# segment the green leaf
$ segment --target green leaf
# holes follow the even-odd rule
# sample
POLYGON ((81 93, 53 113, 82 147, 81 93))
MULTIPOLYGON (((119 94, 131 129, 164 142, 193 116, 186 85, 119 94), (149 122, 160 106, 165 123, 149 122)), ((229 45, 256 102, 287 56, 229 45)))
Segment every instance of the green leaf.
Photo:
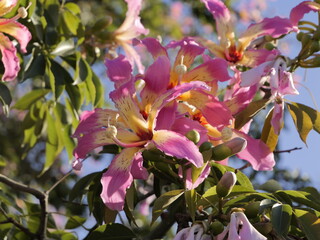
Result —
POLYGON ((313 128, 313 122, 311 118, 307 112, 302 108, 301 109, 301 104, 293 103, 291 104, 287 103, 287 106, 290 114, 293 120, 300 137, 302 141, 306 144, 306 140, 309 133, 313 128))
POLYGON ((3 110, 6 115, 10 114, 9 113, 9 106, 12 100, 11 96, 10 91, 5 84, 4 84, 0 82, 0 101, 3 106, 3 110))
MULTIPOLYGON (((67 29, 70 32, 74 35, 77 35, 77 31, 80 23, 81 22, 79 17, 72 11, 70 9, 71 4, 70 4, 66 4, 65 7, 62 12, 62 18, 64 25, 67 29)), ((72 5, 76 5, 74 4, 72 4, 72 5)))
POLYGON ((273 152, 275 149, 277 145, 278 141, 278 136, 274 131, 274 129, 272 125, 271 126, 271 121, 273 113, 273 108, 268 114, 263 127, 262 134, 260 139, 268 146, 271 152, 273 152))
POLYGON ((150 224, 153 224, 157 218, 161 215, 164 210, 165 210, 175 201, 184 193, 184 190, 182 189, 178 189, 180 190, 173 190, 165 193, 155 200, 154 205, 152 212, 152 223, 150 224))
POLYGON ((300 224, 308 240, 318 240, 320 235, 320 220, 318 217, 311 213, 307 211, 299 209, 295 209, 294 212, 295 216, 297 217, 300 224))
POLYGON ((33 78, 39 76, 43 76, 45 72, 45 69, 46 63, 44 55, 41 53, 39 49, 35 48, 32 51, 32 55, 29 61, 26 66, 24 75, 23 79, 25 80, 31 78, 33 78))
POLYGON ((283 236, 287 235, 290 226, 292 213, 292 209, 290 205, 286 204, 281 204, 277 203, 273 205, 271 215, 271 220, 273 227, 276 231, 279 234, 283 236))
POLYGON ((266 107, 266 105, 271 101, 268 99, 262 99, 250 103, 247 107, 235 116, 235 129, 240 129, 248 122, 262 109, 266 107))
POLYGON ((67 222, 65 226, 65 229, 73 229, 78 227, 82 225, 86 222, 87 218, 82 217, 78 216, 73 216, 69 217, 67 222))
POLYGON ((103 225, 99 227, 90 234, 86 239, 89 240, 128 240, 135 239, 136 235, 128 228, 121 224, 116 223, 112 223, 107 225, 103 225))
POLYGON ((197 205, 198 195, 194 188, 193 190, 188 190, 184 193, 187 206, 188 210, 189 213, 193 222, 194 222, 195 218, 196 211, 197 209, 197 205))
POLYGON ((78 197, 81 198, 83 194, 84 195, 86 190, 85 190, 90 184, 93 180, 95 178, 100 177, 101 179, 101 172, 94 172, 82 178, 77 182, 76 183, 70 192, 69 197, 69 201, 73 201, 74 199, 78 197))
POLYGON ((56 47, 51 53, 52 54, 58 56, 67 56, 73 54, 74 54, 75 50, 75 45, 73 39, 68 39, 68 40, 60 42, 56 47))
POLYGON ((98 108, 103 106, 104 104, 104 89, 103 85, 102 85, 99 77, 93 72, 92 73, 92 81, 95 87, 95 96, 94 107, 98 108))
POLYGON ((290 190, 285 190, 281 191, 277 191, 276 193, 283 193, 287 195, 292 201, 299 203, 314 209, 318 211, 320 211, 320 205, 318 201, 314 201, 314 200, 312 196, 309 192, 300 191, 290 190))
MULTIPOLYGON (((40 175, 41 175, 45 172, 51 167, 54 162, 56 157, 60 152, 58 151, 59 147, 59 140, 57 132, 58 132, 58 129, 56 129, 56 123, 54 119, 50 113, 49 112, 46 116, 47 130, 46 153, 46 158, 45 162, 44 167, 40 175)), ((49 108, 48 111, 50 111, 49 108)))
POLYGON ((37 101, 42 98, 51 91, 48 89, 37 89, 28 93, 19 99, 12 108, 22 110, 26 110, 30 109, 30 106, 37 101))
POLYGON ((265 184, 260 185, 258 189, 266 191, 271 193, 276 191, 281 190, 283 189, 281 185, 276 180, 272 179, 271 179, 264 183, 265 184))

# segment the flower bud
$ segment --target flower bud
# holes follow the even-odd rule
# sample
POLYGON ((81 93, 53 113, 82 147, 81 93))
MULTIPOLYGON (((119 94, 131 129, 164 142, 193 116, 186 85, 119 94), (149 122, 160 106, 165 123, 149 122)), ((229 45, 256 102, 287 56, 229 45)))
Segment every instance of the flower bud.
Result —
POLYGON ((97 22, 93 25, 92 30, 93 32, 97 32, 102 30, 103 29, 104 29, 111 24, 113 20, 112 17, 108 16, 106 16, 102 18, 96 21, 97 22))
POLYGON ((245 139, 243 138, 238 137, 231 139, 231 140, 218 145, 212 148, 212 159, 218 161, 224 160, 225 159, 236 154, 236 153, 240 152, 245 148, 247 143, 245 139))
POLYGON ((308 44, 312 39, 312 37, 308 34, 304 34, 301 40, 302 46, 304 46, 308 44))
POLYGON ((209 227, 211 233, 215 236, 221 233, 221 231, 222 233, 224 229, 224 225, 221 222, 216 220, 217 221, 212 222, 209 227))
POLYGON ((225 197, 229 195, 232 190, 232 189, 235 184, 237 180, 236 174, 233 172, 228 171, 224 173, 224 174, 218 183, 216 187, 216 191, 219 197, 225 197))
POLYGON ((311 45, 310 50, 312 53, 317 52, 320 50, 320 42, 318 41, 313 41, 311 45))
POLYGON ((83 165, 81 160, 79 159, 74 159, 72 163, 72 168, 77 171, 80 171, 83 165))
POLYGON ((160 150, 156 149, 151 149, 149 150, 144 150, 142 153, 143 159, 147 161, 156 162, 162 162, 164 158, 163 154, 160 150))
POLYGON ((213 147, 212 143, 208 142, 204 142, 200 145, 199 150, 201 153, 212 149, 213 147))
POLYGON ((190 130, 186 135, 187 138, 196 144, 200 141, 200 135, 198 131, 194 130, 190 130))
POLYGON ((306 33, 300 32, 296 35, 296 37, 298 41, 302 41, 302 39, 305 34, 306 33))
POLYGON ((320 40, 320 29, 318 26, 317 30, 313 33, 313 39, 316 40, 320 40))

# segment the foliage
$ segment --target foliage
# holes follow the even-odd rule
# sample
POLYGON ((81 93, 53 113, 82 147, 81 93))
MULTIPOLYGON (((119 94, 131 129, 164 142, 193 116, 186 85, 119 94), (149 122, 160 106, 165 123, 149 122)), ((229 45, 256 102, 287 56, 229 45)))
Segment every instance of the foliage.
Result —
MULTIPOLYGON (((206 1, 146 1, 135 11, 135 22, 141 17, 142 27, 149 29, 148 40, 143 40, 141 29, 132 36, 129 27, 129 39, 121 30, 130 16, 130 1, 90 1, 22 0, 1 18, 14 18, 28 29, 32 35, 25 54, 18 50, 17 57, 20 67, 16 80, 0 82, 0 195, 0 239, 145 239, 171 238, 182 239, 195 229, 200 236, 191 239, 223 239, 231 236, 231 221, 237 212, 244 213, 250 225, 241 224, 255 230, 266 239, 319 239, 320 193, 300 176, 291 176, 289 171, 273 165, 275 159, 279 162, 281 152, 278 148, 278 137, 284 123, 279 116, 285 112, 292 118, 299 136, 305 144, 310 131, 320 132, 320 112, 306 105, 285 99, 285 95, 296 94, 293 82, 286 82, 298 68, 319 68, 320 32, 319 23, 303 21, 282 34, 260 34, 244 49, 227 48, 228 44, 241 44, 241 37, 225 45, 221 39, 218 16, 213 19, 206 1), (120 170, 113 175, 115 185, 127 181, 121 170, 124 165, 116 165, 118 159, 129 160, 121 154, 135 150, 124 170, 133 179, 124 190, 123 203, 121 210, 111 204, 101 193, 106 191, 106 178, 112 176, 113 169, 120 170), (301 48, 294 58, 282 56, 276 44, 290 34, 295 34, 301 48), (245 64, 241 59, 250 49, 267 51, 269 55, 258 64, 245 64), (134 80, 134 92, 130 99, 134 104, 123 107, 116 97, 127 101, 125 91, 118 93, 123 85, 134 80), (155 91, 148 81, 162 77, 167 68, 170 80, 162 90, 155 91), (147 176, 137 178, 131 161, 141 153, 140 173, 147 176), (141 72, 136 58, 129 60, 134 45, 147 71, 141 72), (246 160, 242 168, 231 168, 226 161, 228 157, 237 161, 246 160), (93 132, 104 130, 102 141, 97 134, 91 141, 82 141, 93 132), (215 36, 221 41, 218 48, 206 36, 215 36), (266 109, 270 110, 261 122, 255 117, 266 109), (174 119, 166 112, 179 105, 174 119), (255 84, 244 82, 251 76, 259 77, 255 84), (173 123, 179 117, 195 124, 173 123), (28 14, 25 19, 19 14, 23 5, 28 14), (105 79, 103 62, 107 67, 107 74, 113 85, 105 79), (228 52, 222 62, 218 49, 228 52), (257 153, 261 162, 255 163, 251 153, 257 153), (169 128, 155 126, 157 121, 164 125, 171 124, 169 128), (165 112, 165 123, 161 123, 161 111, 165 112), (86 176, 77 174, 82 165, 86 176), (183 52, 183 46, 192 46, 192 50, 183 52), (135 106, 141 119, 135 119, 135 106), (82 158, 78 153, 89 148, 82 158), (110 110, 111 101, 115 103, 114 110, 110 110), (160 45, 160 38, 169 45, 160 45), (193 51, 197 52, 193 58, 188 55, 193 51), (97 146, 102 147, 100 152, 94 151, 97 146), (121 130, 127 133, 120 139, 121 130), (158 52, 151 51, 156 44, 158 52), (123 75, 127 82, 121 85, 123 75), (263 170, 272 170, 267 176, 263 170), (213 104, 215 113, 209 112, 213 104), (197 36, 191 40, 186 36, 197 36), (126 137, 132 139, 125 144, 126 137), (202 161, 194 160, 197 155, 202 161), (214 22, 215 27, 207 27, 214 22), (222 74, 222 66, 227 66, 222 74), (191 22, 184 24, 186 18, 191 22), (143 120, 147 126, 143 129, 143 120), (181 130, 183 125, 189 128, 181 130), (245 128, 251 124, 250 130, 245 128)), ((235 1, 224 1, 233 17, 243 18, 243 11, 235 1)), ((320 5, 316 2, 301 2, 319 15, 320 5)), ((8 66, 3 49, 0 72, 3 77, 8 66)), ((0 14, 6 7, 0 3, 0 14)), ((0 40, 1 48, 8 47, 0 40)), ((239 226, 238 234, 242 234, 239 226)))

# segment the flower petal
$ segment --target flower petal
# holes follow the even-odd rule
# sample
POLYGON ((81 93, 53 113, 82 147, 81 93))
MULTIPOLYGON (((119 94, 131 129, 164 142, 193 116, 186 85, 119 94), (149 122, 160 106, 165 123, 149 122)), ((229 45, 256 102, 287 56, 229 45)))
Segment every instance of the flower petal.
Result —
POLYGON ((183 82, 197 81, 212 82, 216 82, 220 81, 223 82, 228 80, 231 78, 228 73, 228 63, 223 59, 212 59, 214 60, 209 60, 188 72, 183 78, 183 82))
POLYGON ((111 81, 115 83, 115 88, 117 88, 123 84, 131 80, 132 76, 132 67, 130 63, 126 58, 124 55, 121 55, 115 59, 111 60, 107 59, 106 58, 105 65, 107 69, 107 75, 111 81))
POLYGON ((141 114, 136 102, 134 101, 133 96, 133 95, 135 91, 134 86, 132 81, 129 81, 121 86, 110 93, 110 97, 119 111, 118 111, 123 120, 129 128, 139 135, 141 136, 145 136, 145 134, 148 134, 147 128, 147 124, 145 120, 141 114))
POLYGON ((142 44, 145 45, 145 46, 150 54, 152 55, 154 59, 156 59, 160 56, 168 56, 166 49, 162 46, 158 39, 152 38, 145 38, 141 40, 142 44))
POLYGON ((239 63, 245 66, 251 67, 255 67, 266 62, 270 61, 275 60, 276 57, 280 55, 280 53, 279 51, 275 49, 271 51, 270 51, 266 49, 249 49, 245 51, 243 57, 239 63))
POLYGON ((280 132, 282 128, 284 123, 283 119, 284 115, 284 103, 279 103, 275 102, 274 109, 271 121, 271 125, 273 126, 275 134, 279 135, 280 132))
POLYGON ((220 101, 210 94, 207 93, 203 91, 197 91, 193 90, 181 96, 181 99, 186 101, 190 104, 194 106, 201 111, 201 112, 208 122, 209 123, 214 127, 222 125, 229 125, 233 117, 232 116, 230 111, 224 103, 220 101))
MULTIPOLYGON (((232 226, 236 226, 237 231, 237 235, 239 234, 240 239, 253 240, 266 240, 268 239, 264 236, 253 227, 249 221, 246 216, 243 212, 235 212, 231 214, 237 219, 233 219, 232 215, 230 225, 231 225, 230 229, 230 233, 231 231, 232 226), (241 224, 241 228, 240 226, 241 224)), ((230 239, 233 239, 231 235, 229 234, 230 239)))
POLYGON ((211 169, 210 164, 206 163, 205 166, 202 166, 201 169, 196 169, 193 167, 187 169, 186 172, 186 188, 190 190, 196 188, 207 178, 210 173, 211 169), (192 175, 193 171, 199 171, 199 170, 201 171, 199 175, 196 180, 194 180, 192 179, 192 175))
POLYGON ((162 151, 167 155, 176 157, 180 159, 187 159, 191 163, 197 167, 201 167, 203 164, 203 158, 197 146, 191 141, 184 136, 172 131, 164 130, 155 131, 153 136, 152 141, 156 147, 162 151))
POLYGON ((247 147, 239 153, 236 155, 241 159, 243 159, 249 162, 252 166, 254 170, 259 171, 267 171, 272 170, 275 163, 273 152, 271 152, 267 145, 259 139, 255 139, 251 137, 248 135, 236 130, 233 131, 235 131, 237 135, 246 139, 247 141, 247 147))
POLYGON ((98 129, 93 131, 92 131, 88 134, 83 135, 83 136, 78 138, 78 143, 76 148, 75 148, 73 153, 76 158, 85 158, 88 153, 92 150, 98 147, 115 143, 111 139, 107 137, 105 129, 98 129))
POLYGON ((286 18, 275 17, 273 18, 266 18, 264 19, 260 22, 256 24, 251 24, 245 32, 240 36, 239 41, 241 48, 239 51, 244 51, 254 39, 255 39, 262 36, 269 35, 274 38, 277 38, 294 30, 293 25, 292 25, 290 20, 286 18))
POLYGON ((74 134, 73 133, 73 137, 81 137, 81 135, 86 134, 90 132, 103 127, 107 127, 108 123, 112 125, 116 124, 117 115, 119 115, 117 111, 106 109, 97 108, 92 111, 85 111, 81 114, 80 121, 80 122, 74 134))
POLYGON ((180 41, 173 41, 169 43, 166 47, 167 49, 169 48, 173 48, 180 47, 180 49, 177 55, 173 66, 171 71, 171 75, 170 84, 175 87, 178 83, 179 78, 179 74, 175 71, 176 66, 181 64, 182 56, 183 58, 183 65, 184 65, 188 68, 191 66, 194 61, 195 57, 196 57, 204 52, 205 48, 204 48, 197 43, 194 39, 190 37, 186 37, 180 41))
POLYGON ((174 123, 176 116, 177 104, 174 100, 173 102, 169 103, 164 107, 160 110, 157 116, 155 127, 154 129, 156 130, 165 129, 171 129, 173 123, 174 123))
POLYGON ((186 117, 182 117, 175 120, 171 128, 172 131, 179 133, 182 135, 186 135, 189 131, 194 130, 196 130, 200 135, 200 139, 197 145, 201 145, 203 142, 208 141, 207 130, 207 129, 198 122, 186 117))
POLYGON ((3 16, 11 11, 16 5, 18 1, 19 0, 4 0, 0 1, 0 16, 3 16))
POLYGON ((161 95, 157 98, 152 106, 147 121, 148 119, 148 126, 149 130, 155 129, 154 128, 155 124, 155 120, 160 110, 165 106, 171 101, 177 98, 182 94, 193 89, 198 89, 209 90, 209 87, 203 82, 196 81, 192 81, 192 82, 179 85, 167 91, 161 95))
POLYGON ((161 56, 156 59, 156 60, 147 70, 145 74, 145 77, 143 78, 145 82, 145 86, 141 92, 142 108, 143 110, 144 108, 146 112, 149 112, 151 106, 159 95, 166 90, 169 84, 170 78, 170 62, 167 56, 161 56), (161 69, 161 71, 158 70, 161 69))
POLYGON ((147 170, 143 167, 143 158, 141 152, 137 152, 137 153, 134 158, 132 164, 131 169, 131 173, 134 179, 147 179, 148 175, 149 175, 147 170))
POLYGON ((105 205, 110 209, 120 211, 123 209, 125 200, 126 191, 131 185, 133 181, 133 177, 130 172, 133 159, 139 148, 126 148, 118 155, 113 159, 107 171, 103 175, 101 179, 102 188, 101 197, 105 205))
POLYGON ((316 12, 320 10, 320 4, 317 3, 312 1, 303 1, 291 10, 290 15, 290 20, 292 24, 296 27, 297 27, 298 23, 303 17, 303 16, 311 11, 312 11, 316 12))
POLYGON ((0 32, 3 32, 8 34, 12 36, 19 42, 21 51, 24 53, 26 52, 26 47, 32 37, 31 34, 27 28, 27 27, 15 21, 7 22, 9 20, 5 19, 0 19, 0 32))
POLYGON ((20 69, 20 63, 18 58, 16 54, 16 49, 11 42, 8 37, 0 33, 0 50, 2 54, 2 61, 5 69, 2 77, 2 81, 10 81, 14 80, 17 76, 20 69))

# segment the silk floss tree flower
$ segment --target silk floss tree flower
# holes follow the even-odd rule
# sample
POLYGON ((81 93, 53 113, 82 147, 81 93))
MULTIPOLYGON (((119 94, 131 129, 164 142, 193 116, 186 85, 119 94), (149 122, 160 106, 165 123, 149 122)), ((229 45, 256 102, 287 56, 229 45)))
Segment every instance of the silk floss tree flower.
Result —
POLYGON ((108 208, 115 210, 122 210, 124 205, 126 190, 131 186, 133 179, 145 179, 147 176, 147 172, 142 165, 142 160, 141 151, 147 148, 156 148, 162 151, 166 154, 181 159, 186 159, 190 164, 200 167, 203 165, 203 158, 196 145, 184 136, 171 130, 163 129, 155 130, 157 117, 162 108, 185 92, 195 89, 208 89, 205 83, 199 82, 186 83, 175 87, 161 94, 154 102, 147 117, 140 113, 139 104, 134 84, 135 79, 131 74, 132 68, 129 61, 120 55, 118 59, 112 60, 108 60, 109 67, 107 72, 109 77, 115 84, 115 90, 110 93, 110 97, 115 104, 117 111, 106 109, 96 109, 92 111, 87 111, 82 114, 79 125, 73 135, 78 139, 78 144, 73 153, 77 159, 85 158, 89 151, 101 146, 112 144, 116 144, 124 149, 112 160, 108 169, 103 175, 101 180, 102 188, 101 198, 108 208), (111 70, 112 63, 116 63, 117 68, 111 70))
POLYGON ((142 0, 126 0, 128 7, 125 20, 122 24, 113 34, 115 44, 120 46, 124 49, 125 53, 131 64, 135 63, 137 66, 140 73, 144 73, 144 67, 141 62, 140 56, 132 46, 132 40, 136 38, 142 34, 147 35, 149 32, 149 30, 145 28, 142 24, 139 16, 142 4, 142 0))
POLYGON ((257 38, 264 36, 270 36, 273 38, 277 38, 284 34, 288 33, 294 29, 289 19, 277 17, 263 19, 260 23, 252 24, 237 38, 236 37, 234 23, 230 12, 221 0, 201 0, 212 14, 215 19, 219 43, 215 43, 209 40, 197 39, 212 52, 216 57, 224 59, 231 64, 242 65, 252 67, 256 66, 268 60, 275 58, 278 54, 276 50, 270 51, 266 49, 257 49, 251 45, 257 38))
POLYGON ((268 82, 270 86, 271 98, 275 103, 272 117, 271 122, 272 125, 276 134, 279 134, 281 129, 283 125, 284 107, 284 99, 283 101, 285 95, 295 95, 300 94, 295 87, 292 74, 291 72, 286 71, 287 65, 285 59, 279 56, 276 60, 266 62, 257 67, 244 72, 241 75, 242 81, 240 85, 244 87, 256 85, 260 87, 266 82, 268 82))
MULTIPOLYGON (((17 40, 20 45, 20 48, 23 53, 26 53, 26 47, 31 39, 31 34, 28 29, 17 21, 19 18, 23 18, 27 17, 27 12, 25 7, 19 7, 17 15, 9 19, 0 18, 0 49, 2 56, 2 60, 4 67, 4 73, 2 77, 2 81, 10 81, 14 80, 17 76, 20 69, 19 59, 17 56, 17 50, 13 43, 5 34, 7 34, 13 37, 17 40)), ((11 11, 16 5, 18 1, 16 0, 2 0, 0 3, 0 16, 3 16, 11 11)))
POLYGON ((230 222, 223 232, 216 237, 216 240, 225 240, 223 239, 232 240, 266 240, 268 239, 264 236, 253 227, 249 221, 244 213, 240 211, 241 212, 232 212, 230 222))

